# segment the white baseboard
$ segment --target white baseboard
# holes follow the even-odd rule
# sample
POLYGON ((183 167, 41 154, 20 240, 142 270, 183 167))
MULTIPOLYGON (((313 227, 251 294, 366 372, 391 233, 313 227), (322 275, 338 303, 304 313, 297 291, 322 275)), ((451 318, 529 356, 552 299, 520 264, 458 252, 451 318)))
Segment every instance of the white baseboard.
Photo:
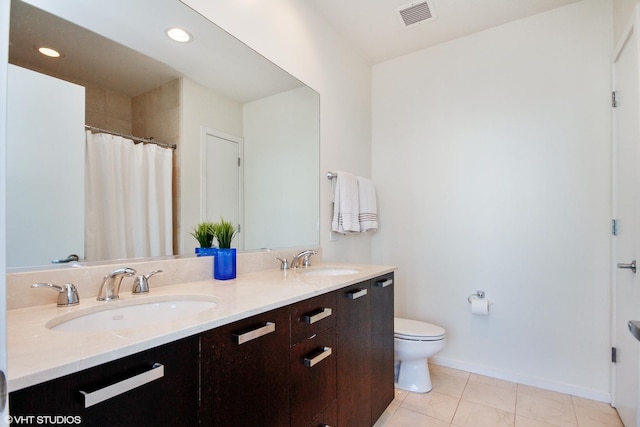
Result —
POLYGON ((519 374, 511 372, 503 371, 481 365, 456 360, 436 356, 429 358, 429 362, 434 364, 490 377, 557 392, 602 402, 611 403, 611 396, 609 392, 590 389, 537 377, 519 374))

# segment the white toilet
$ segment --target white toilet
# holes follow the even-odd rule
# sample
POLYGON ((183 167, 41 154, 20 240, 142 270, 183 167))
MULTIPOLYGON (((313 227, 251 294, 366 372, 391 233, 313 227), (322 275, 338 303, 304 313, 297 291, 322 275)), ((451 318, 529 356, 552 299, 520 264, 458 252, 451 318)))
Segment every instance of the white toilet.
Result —
POLYGON ((424 322, 396 317, 394 321, 394 338, 396 387, 413 392, 424 393, 429 392, 432 388, 427 359, 441 351, 445 343, 445 330, 439 326, 424 322))

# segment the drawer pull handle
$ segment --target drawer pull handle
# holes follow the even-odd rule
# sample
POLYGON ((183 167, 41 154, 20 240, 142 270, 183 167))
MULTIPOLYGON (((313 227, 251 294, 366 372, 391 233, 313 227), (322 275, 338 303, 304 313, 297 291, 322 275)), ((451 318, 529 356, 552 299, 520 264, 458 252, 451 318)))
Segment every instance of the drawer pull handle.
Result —
POLYGON ((355 289, 357 290, 350 291, 346 293, 346 297, 349 299, 355 300, 356 299, 364 296, 368 293, 367 289, 355 289))
POLYGON ((376 284, 377 287, 381 287, 383 288, 389 286, 393 284, 393 279, 386 279, 388 280, 381 281, 377 281, 376 284))
POLYGON ((321 352, 313 357, 309 358, 306 357, 302 360, 304 361, 304 365, 308 367, 312 367, 331 355, 332 353, 332 348, 330 347, 323 347, 321 352))
POLYGON ((131 390, 161 378, 164 376, 164 365, 157 363, 155 363, 150 370, 98 390, 91 392, 80 391, 80 393, 84 395, 84 407, 87 408, 107 400, 131 390))
POLYGON ((312 324, 317 322, 332 315, 332 309, 330 308, 322 308, 321 311, 313 315, 306 315, 302 316, 302 319, 304 323, 308 324, 312 324))
POLYGON ((236 344, 240 345, 273 332, 276 330, 276 325, 272 322, 266 322, 265 325, 250 331, 240 334, 234 334, 236 344))

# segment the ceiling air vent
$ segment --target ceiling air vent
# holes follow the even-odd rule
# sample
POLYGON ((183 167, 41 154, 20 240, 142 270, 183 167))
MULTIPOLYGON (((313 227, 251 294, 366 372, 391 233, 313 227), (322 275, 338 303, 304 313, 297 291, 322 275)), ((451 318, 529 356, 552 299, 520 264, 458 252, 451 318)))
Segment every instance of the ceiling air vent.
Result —
POLYGON ((422 1, 418 2, 414 2, 396 9, 396 11, 403 26, 406 28, 423 23, 436 18, 433 8, 430 1, 422 1))

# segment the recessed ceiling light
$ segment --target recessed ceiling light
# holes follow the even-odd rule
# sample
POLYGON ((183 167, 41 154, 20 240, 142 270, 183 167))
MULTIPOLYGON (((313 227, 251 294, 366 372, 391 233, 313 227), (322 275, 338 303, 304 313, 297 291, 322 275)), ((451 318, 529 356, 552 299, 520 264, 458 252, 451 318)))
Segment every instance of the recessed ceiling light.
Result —
POLYGON ((167 30, 166 33, 172 40, 183 43, 189 42, 193 39, 192 38, 191 34, 185 30, 180 28, 175 27, 167 30))
POLYGON ((41 46, 42 47, 37 47, 38 52, 39 52, 43 55, 53 58, 58 58, 62 56, 60 52, 54 49, 49 47, 41 46))

